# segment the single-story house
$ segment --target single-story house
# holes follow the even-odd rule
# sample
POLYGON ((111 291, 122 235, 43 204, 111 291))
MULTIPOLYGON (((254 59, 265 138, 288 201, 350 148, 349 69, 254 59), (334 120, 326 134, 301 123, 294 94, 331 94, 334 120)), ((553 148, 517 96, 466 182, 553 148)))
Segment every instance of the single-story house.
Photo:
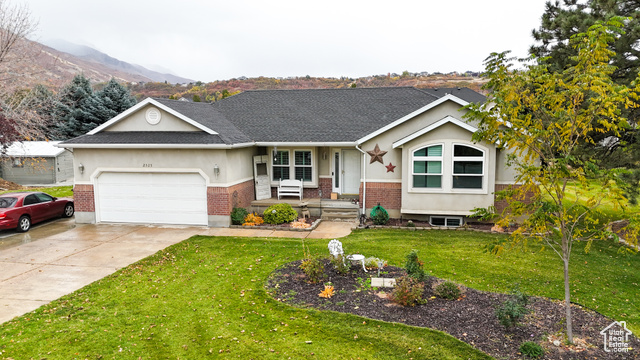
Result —
POLYGON ((26 141, 22 142, 15 142, 8 147, 2 157, 2 161, 0 161, 0 178, 23 185, 42 184, 53 184, 67 182, 71 183, 73 179, 73 156, 71 151, 55 146, 60 142, 56 141, 26 141))
POLYGON ((477 129, 475 124, 463 119, 464 106, 471 102, 484 102, 485 96, 466 88, 420 89, 409 87, 369 88, 247 91, 211 104, 148 98, 85 135, 63 142, 59 146, 73 150, 74 158, 76 221, 82 223, 113 222, 166 223, 229 226, 232 207, 250 208, 255 199, 276 198, 276 189, 282 179, 302 179, 305 199, 316 198, 330 200, 333 194, 354 196, 366 213, 379 203, 395 218, 429 219, 434 225, 460 225, 474 208, 494 205, 494 191, 514 182, 514 174, 506 165, 506 153, 493 144, 472 141, 471 136, 477 129))

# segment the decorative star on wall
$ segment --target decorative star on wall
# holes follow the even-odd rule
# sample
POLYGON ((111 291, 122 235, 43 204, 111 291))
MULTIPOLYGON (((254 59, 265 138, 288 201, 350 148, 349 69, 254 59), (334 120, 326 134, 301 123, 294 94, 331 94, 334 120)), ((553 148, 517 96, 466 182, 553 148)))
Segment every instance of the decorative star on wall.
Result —
POLYGON ((394 169, 397 167, 394 165, 392 165, 391 161, 388 166, 387 164, 386 166, 385 166, 387 170, 387 174, 389 172, 394 172, 394 169))
POLYGON ((384 165, 383 158, 383 157, 387 152, 388 151, 383 151, 379 148, 378 144, 376 144, 374 150, 366 152, 371 156, 370 163, 370 164, 377 161, 384 165))

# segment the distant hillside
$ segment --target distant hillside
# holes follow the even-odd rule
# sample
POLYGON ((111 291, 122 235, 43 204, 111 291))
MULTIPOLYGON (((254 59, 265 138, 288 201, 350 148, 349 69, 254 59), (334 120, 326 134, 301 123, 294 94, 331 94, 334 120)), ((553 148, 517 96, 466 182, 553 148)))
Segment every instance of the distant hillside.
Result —
POLYGON ((133 94, 139 99, 150 97, 156 97, 194 100, 194 96, 202 101, 215 101, 225 96, 248 90, 295 89, 345 88, 350 87, 386 87, 409 86, 421 88, 467 87, 482 93, 481 87, 488 81, 475 73, 467 73, 463 74, 453 73, 448 74, 408 73, 399 74, 392 74, 371 76, 359 78, 319 78, 307 76, 303 77, 275 78, 262 77, 254 78, 243 78, 216 81, 204 84, 200 82, 188 84, 178 85, 159 83, 147 83, 134 85, 130 87, 133 94))
POLYGON ((162 73, 151 70, 139 65, 130 63, 117 59, 88 46, 75 44, 59 39, 43 41, 44 44, 49 47, 78 58, 86 62, 94 64, 101 65, 119 72, 141 77, 147 79, 142 81, 147 81, 177 83, 185 83, 194 82, 194 80, 181 77, 168 73, 162 73))

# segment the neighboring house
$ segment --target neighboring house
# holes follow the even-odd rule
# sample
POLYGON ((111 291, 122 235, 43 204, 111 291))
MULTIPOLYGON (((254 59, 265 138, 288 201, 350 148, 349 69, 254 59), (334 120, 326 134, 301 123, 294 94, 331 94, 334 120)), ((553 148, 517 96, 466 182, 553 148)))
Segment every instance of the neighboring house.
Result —
POLYGON ((332 194, 353 195, 365 204, 367 214, 378 202, 394 217, 428 219, 435 224, 456 226, 475 208, 494 205, 494 190, 513 183, 514 173, 506 168, 506 155, 494 145, 470 140, 476 125, 463 120, 461 108, 471 102, 483 102, 485 97, 467 88, 449 89, 420 89, 410 87, 301 90, 247 91, 212 104, 148 98, 85 135, 67 141, 59 145, 74 151, 76 221, 85 223, 102 222, 126 222, 192 224, 216 226, 229 226, 229 214, 234 206, 250 207, 256 195, 254 163, 266 163, 261 172, 274 197, 280 179, 304 179, 304 198, 330 199, 332 194))
POLYGON ((5 180, 14 182, 22 185, 41 184, 53 184, 67 182, 71 183, 73 179, 73 156, 71 152, 62 148, 56 146, 60 141, 26 141, 22 142, 16 142, 9 146, 0 163, 0 177, 5 180))

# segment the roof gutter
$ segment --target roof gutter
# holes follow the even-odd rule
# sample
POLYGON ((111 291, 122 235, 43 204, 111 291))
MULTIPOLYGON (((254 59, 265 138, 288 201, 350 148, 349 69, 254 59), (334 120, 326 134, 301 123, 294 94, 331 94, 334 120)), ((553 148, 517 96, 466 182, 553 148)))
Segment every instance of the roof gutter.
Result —
POLYGON ((252 147, 256 145, 256 144, 252 142, 250 143, 228 144, 60 144, 54 145, 57 147, 71 149, 81 148, 82 149, 223 149, 221 150, 231 149, 252 147))
POLYGON ((366 216, 366 156, 364 155, 368 154, 357 145, 354 147, 363 154, 362 159, 363 157, 363 189, 362 210, 362 215, 366 216))

